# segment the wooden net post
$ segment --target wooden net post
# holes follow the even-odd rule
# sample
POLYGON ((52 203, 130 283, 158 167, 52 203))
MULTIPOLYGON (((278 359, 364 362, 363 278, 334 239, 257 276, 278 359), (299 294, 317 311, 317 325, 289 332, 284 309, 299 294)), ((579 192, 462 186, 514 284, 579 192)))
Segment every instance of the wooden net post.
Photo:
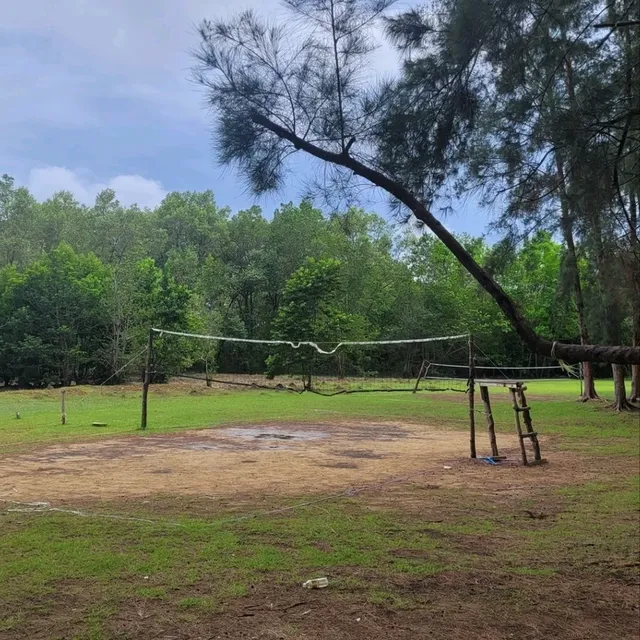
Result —
POLYGON ((146 358, 143 382, 142 397, 141 424, 141 429, 145 430, 147 427, 148 392, 151 379, 151 369, 153 345, 153 329, 150 329, 148 339, 146 358))
POLYGON ((66 390, 62 388, 61 393, 61 424, 64 425, 66 424, 66 390))
POLYGON ((205 359, 205 378, 206 386, 210 388, 212 384, 209 372, 209 360, 208 355, 205 359))
POLYGON ((418 391, 420 382, 422 378, 425 374, 426 360, 422 360, 421 366, 419 372, 413 391, 414 394, 418 391))
POLYGON ((475 423, 475 400, 474 396, 475 390, 475 357, 473 337, 470 333, 468 340, 469 364, 468 392, 469 412, 470 442, 470 457, 475 460, 476 457, 475 423))

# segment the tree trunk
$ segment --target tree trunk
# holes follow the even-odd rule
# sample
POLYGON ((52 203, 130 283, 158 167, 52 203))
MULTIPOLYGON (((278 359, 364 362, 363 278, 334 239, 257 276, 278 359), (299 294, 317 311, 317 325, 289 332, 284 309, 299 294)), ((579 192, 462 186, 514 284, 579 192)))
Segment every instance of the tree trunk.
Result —
MULTIPOLYGON (((629 242, 628 253, 625 260, 630 284, 632 300, 632 344, 640 347, 640 246, 638 222, 640 203, 640 174, 637 170, 640 154, 637 147, 637 137, 640 132, 640 45, 640 23, 634 28, 623 29, 618 32, 624 42, 625 57, 627 58, 626 70, 626 96, 629 104, 634 106, 636 110, 635 118, 628 116, 626 131, 631 135, 626 138, 626 145, 621 141, 615 167, 616 171, 615 180, 622 207, 624 208, 623 190, 628 193, 628 211, 626 217, 629 229, 628 238, 629 242), (625 164, 630 170, 630 176, 623 177, 622 189, 618 180, 617 169, 621 154, 626 151, 629 156, 620 167, 624 172, 625 164)), ((640 365, 632 364, 630 402, 640 403, 640 365)), ((640 2, 636 2, 636 16, 640 19, 640 2)))
MULTIPOLYGON (((630 232, 629 236, 631 247, 630 255, 629 259, 631 263, 630 273, 633 296, 632 315, 632 344, 637 347, 640 346, 640 242, 638 236, 638 209, 640 205, 640 177, 638 177, 636 192, 631 191, 629 200, 630 232)), ((640 403, 640 364, 632 364, 632 375, 630 401, 636 403, 640 403)))
MULTIPOLYGON (((633 346, 640 347, 640 282, 637 282, 635 288, 635 298, 632 312, 633 334, 633 346)), ((633 363, 632 368, 631 391, 629 401, 636 403, 640 403, 640 365, 633 363)))
MULTIPOLYGON (((555 154, 556 166, 559 183, 561 210, 561 226, 567 250, 569 266, 571 273, 581 345, 589 344, 589 338, 585 315, 585 305, 573 233, 573 224, 564 168, 564 161, 559 150, 564 147, 555 140, 556 150, 555 154)), ((584 402, 599 399, 595 386, 592 363, 585 360, 582 364, 583 390, 577 401, 584 402)), ((573 73, 572 57, 568 54, 565 59, 565 84, 572 108, 577 109, 573 73)))
POLYGON ((590 400, 600 400, 595 388, 595 381, 593 373, 592 362, 582 362, 582 378, 583 386, 582 393, 577 400, 580 402, 586 402, 590 400))
POLYGON ((629 401, 633 403, 640 404, 640 365, 632 365, 631 395, 630 396, 629 401))
POLYGON ((614 402, 609 406, 617 412, 633 410, 635 408, 629 402, 627 398, 624 374, 624 367, 616 364, 612 364, 614 387, 614 402))
MULTIPOLYGON (((561 226, 566 246, 569 266, 573 287, 581 345, 589 344, 588 328, 586 324, 584 299, 573 233, 573 227, 566 188, 563 162, 558 152, 556 152, 556 166, 560 189, 561 219, 561 226)), ((591 362, 585 360, 582 364, 583 390, 578 400, 582 402, 599 399, 595 388, 595 384, 591 362)))
POLYGON ((280 138, 287 140, 296 148, 324 161, 350 169, 354 173, 386 191, 391 196, 403 204, 439 238, 460 263, 474 278, 482 288, 490 294, 521 340, 535 353, 573 363, 584 361, 624 364, 640 363, 640 347, 568 344, 546 339, 537 334, 510 297, 485 269, 481 267, 460 243, 412 192, 383 173, 364 164, 347 153, 336 153, 322 148, 300 137, 255 110, 251 115, 254 123, 270 131, 280 138))

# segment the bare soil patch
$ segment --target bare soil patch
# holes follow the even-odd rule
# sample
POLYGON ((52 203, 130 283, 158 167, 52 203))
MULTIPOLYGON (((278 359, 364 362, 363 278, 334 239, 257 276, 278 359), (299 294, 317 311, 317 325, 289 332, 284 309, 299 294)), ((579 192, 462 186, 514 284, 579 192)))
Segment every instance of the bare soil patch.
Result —
POLYGON ((288 495, 327 491, 381 480, 397 472, 401 459, 403 473, 442 468, 441 460, 458 459, 465 455, 467 445, 465 433, 431 428, 419 425, 390 423, 322 423, 300 425, 278 423, 185 431, 169 434, 127 436, 97 441, 69 443, 43 447, 26 453, 3 456, 0 468, 0 495, 9 495, 16 500, 47 500, 106 499, 147 496, 156 494, 207 495, 265 494, 288 495))
POLYGON ((18 501, 59 501, 70 502, 134 498, 172 494, 222 498, 253 495, 296 496, 313 493, 331 493, 351 487, 374 485, 401 476, 408 479, 409 504, 417 500, 411 481, 411 475, 420 475, 420 484, 433 483, 450 488, 475 488, 487 492, 507 492, 515 496, 526 496, 532 486, 561 486, 566 482, 595 480, 601 471, 599 460, 591 459, 587 465, 583 457, 569 452, 553 451, 542 438, 542 450, 552 464, 521 470, 515 436, 500 434, 501 449, 508 457, 507 463, 497 466, 467 459, 467 433, 407 423, 319 422, 314 424, 267 423, 260 425, 223 427, 153 435, 139 435, 47 446, 26 453, 0 456, 0 496, 18 501))

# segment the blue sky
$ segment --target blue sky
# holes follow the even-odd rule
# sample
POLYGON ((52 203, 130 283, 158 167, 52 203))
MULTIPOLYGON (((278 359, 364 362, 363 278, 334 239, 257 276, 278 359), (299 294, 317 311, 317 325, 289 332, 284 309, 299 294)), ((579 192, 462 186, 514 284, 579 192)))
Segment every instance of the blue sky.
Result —
MULTIPOLYGON (((0 140, 0 173, 12 174, 19 184, 28 186, 37 198, 44 199, 61 188, 72 191, 81 202, 91 203, 101 188, 113 187, 122 203, 155 206, 168 191, 212 189, 219 204, 238 210, 258 203, 268 216, 280 202, 300 199, 302 185, 293 177, 283 192, 256 200, 232 171, 216 165, 211 149, 208 120, 202 92, 189 79, 190 51, 197 43, 194 25, 205 17, 217 17, 248 7, 276 18, 283 13, 277 0, 246 0, 237 4, 216 0, 30 0, 4 3, 0 31, 0 55, 5 62, 0 69, 0 140)), ((485 229, 488 218, 471 200, 446 222, 453 230, 481 234, 485 229)), ((382 72, 391 63, 388 51, 382 51, 376 61, 382 72)), ((382 201, 373 208, 386 215, 386 209, 382 201)))

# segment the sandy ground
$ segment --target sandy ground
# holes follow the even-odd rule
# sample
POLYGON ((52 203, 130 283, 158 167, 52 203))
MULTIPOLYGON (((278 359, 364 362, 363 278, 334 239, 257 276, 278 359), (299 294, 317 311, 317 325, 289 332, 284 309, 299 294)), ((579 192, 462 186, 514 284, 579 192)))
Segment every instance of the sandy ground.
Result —
MULTIPOLYGON (((421 425, 352 423, 319 423, 299 425, 268 424, 186 431, 170 434, 122 437, 89 442, 69 443, 41 448, 24 454, 0 457, 0 496, 17 500, 40 500, 109 499, 166 494, 226 496, 252 493, 290 495, 317 492, 324 493, 386 480, 394 476, 438 470, 464 460, 468 451, 468 435, 464 432, 442 430, 421 425)), ((516 446, 516 437, 500 436, 500 445, 513 450, 516 446)))

